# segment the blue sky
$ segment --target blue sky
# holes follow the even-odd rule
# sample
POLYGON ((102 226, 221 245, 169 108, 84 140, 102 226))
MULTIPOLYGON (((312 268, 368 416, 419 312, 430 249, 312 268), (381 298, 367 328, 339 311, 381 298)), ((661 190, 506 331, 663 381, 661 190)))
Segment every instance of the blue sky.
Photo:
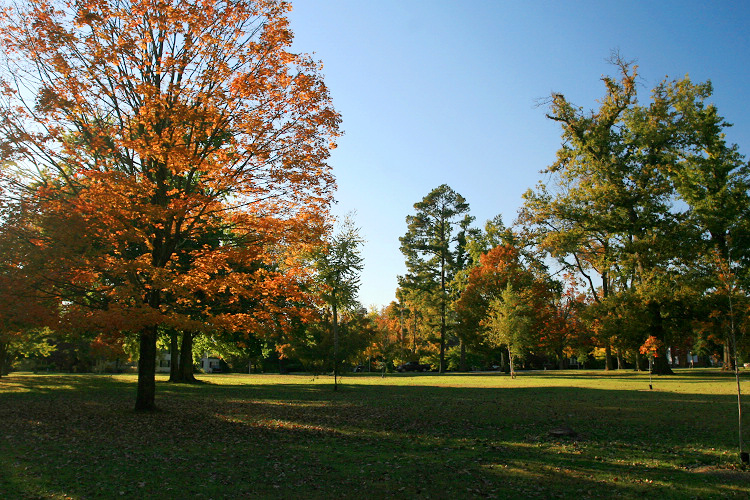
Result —
POLYGON ((693 81, 711 80, 715 86, 712 100, 733 127, 727 130, 728 141, 739 144, 741 152, 750 154, 750 2, 696 1, 610 1, 392 0, 296 0, 290 17, 295 51, 311 53, 323 62, 325 78, 337 110, 342 114, 344 134, 330 161, 338 181, 336 215, 356 210, 355 220, 367 242, 363 251, 365 262, 359 300, 366 306, 382 306, 394 299, 398 275, 405 272, 404 259, 399 250, 399 239, 406 231, 405 217, 413 212, 413 205, 439 184, 447 184, 466 198, 478 225, 500 213, 508 226, 515 218, 524 192, 544 178, 540 171, 552 162, 560 143, 560 128, 545 117, 545 109, 536 104, 554 91, 589 110, 603 94, 602 75, 616 72, 606 61, 612 49, 637 62, 641 79, 640 100, 647 100, 650 90, 665 77, 680 78, 688 74, 693 81))

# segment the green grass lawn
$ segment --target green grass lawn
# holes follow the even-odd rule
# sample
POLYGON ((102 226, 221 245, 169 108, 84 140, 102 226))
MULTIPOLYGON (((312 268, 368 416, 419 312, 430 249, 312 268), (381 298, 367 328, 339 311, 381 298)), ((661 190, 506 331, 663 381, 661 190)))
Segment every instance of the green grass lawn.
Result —
MULTIPOLYGON (((133 412, 136 376, 12 374, 0 380, 0 498, 478 498, 713 498, 750 496, 750 472, 738 466, 736 388, 733 376, 713 370, 679 370, 675 376, 654 378, 654 390, 649 390, 647 373, 572 371, 522 372, 515 381, 503 374, 397 374, 393 375, 357 374, 345 376, 337 392, 332 391, 332 378, 301 375, 204 375, 200 385, 173 385, 160 378, 157 384, 158 413, 146 414, 133 412), (577 435, 554 437, 549 431, 568 426, 577 435)), ((750 411, 746 411, 745 435, 750 446, 750 411)))

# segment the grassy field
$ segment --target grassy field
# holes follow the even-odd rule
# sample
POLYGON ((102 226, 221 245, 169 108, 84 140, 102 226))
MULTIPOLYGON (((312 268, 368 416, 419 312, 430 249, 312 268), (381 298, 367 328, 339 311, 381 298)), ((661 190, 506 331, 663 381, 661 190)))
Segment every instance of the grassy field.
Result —
MULTIPOLYGON (((749 498, 750 472, 738 466, 736 390, 733 377, 714 370, 694 369, 654 379, 654 390, 648 389, 648 375, 626 372, 555 371, 522 373, 515 381, 502 374, 347 375, 334 393, 331 378, 296 375, 205 375, 198 386, 172 385, 159 378, 156 414, 134 413, 135 376, 13 374, 0 380, 0 498, 493 498, 749 498), (549 432, 566 426, 576 436, 553 436, 549 432)), ((745 435, 750 445, 750 411, 746 411, 745 435)))

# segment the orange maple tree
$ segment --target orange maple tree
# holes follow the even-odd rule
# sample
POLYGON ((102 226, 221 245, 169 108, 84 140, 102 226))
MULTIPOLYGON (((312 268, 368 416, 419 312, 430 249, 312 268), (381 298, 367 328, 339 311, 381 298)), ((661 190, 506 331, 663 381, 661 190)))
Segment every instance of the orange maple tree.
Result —
POLYGON ((65 270, 51 285, 65 301, 67 318, 138 335, 140 347, 137 409, 154 409, 156 344, 159 326, 195 331, 239 330, 257 333, 283 330, 306 299, 300 286, 310 277, 297 255, 320 241, 335 184, 326 161, 339 133, 340 118, 332 106, 317 61, 290 51, 292 36, 286 17, 290 4, 276 0, 208 2, 193 0, 85 0, 75 3, 33 0, 23 7, 3 10, 0 34, 6 53, 2 90, 4 118, 0 124, 0 149, 7 176, 41 207, 37 245, 45 260, 42 272, 65 270))
POLYGON ((566 358, 579 354, 579 350, 589 348, 592 342, 590 337, 586 333, 586 329, 581 318, 581 313, 588 304, 585 294, 581 292, 581 286, 571 275, 567 275, 565 287, 560 295, 554 294, 550 295, 551 300, 546 305, 542 316, 543 320, 539 333, 539 345, 542 349, 555 354, 560 369, 566 368, 566 358))
POLYGON ((41 292, 39 288, 39 278, 34 268, 30 265, 29 253, 34 251, 35 246, 30 242, 23 239, 27 217, 23 213, 34 209, 12 202, 7 192, 0 191, 4 195, 0 200, 0 376, 7 373, 14 358, 20 354, 34 355, 45 354, 51 347, 46 338, 45 328, 55 325, 57 301, 41 292))
POLYGON ((480 264, 470 271, 466 288, 455 305, 458 320, 462 322, 465 329, 473 331, 482 339, 492 299, 498 298, 507 287, 520 291, 524 301, 534 313, 534 320, 531 329, 538 334, 542 331, 551 300, 552 294, 549 280, 544 279, 540 271, 524 261, 518 248, 511 244, 501 244, 480 257, 480 264))

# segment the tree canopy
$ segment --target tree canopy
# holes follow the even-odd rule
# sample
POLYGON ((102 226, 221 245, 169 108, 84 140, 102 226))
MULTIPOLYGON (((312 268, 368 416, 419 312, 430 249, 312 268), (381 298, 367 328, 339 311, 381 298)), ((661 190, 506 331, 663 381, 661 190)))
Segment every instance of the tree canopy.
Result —
POLYGON ((231 1, 212 4, 189 1, 118 0, 67 4, 36 0, 3 12, 0 36, 5 47, 0 138, 4 177, 17 197, 33 199, 42 214, 32 225, 37 248, 47 259, 40 272, 66 268, 67 273, 49 287, 71 304, 69 312, 85 316, 90 321, 140 335, 139 387, 136 408, 151 409, 154 405, 154 365, 157 328, 162 324, 179 328, 260 331, 283 326, 295 308, 293 300, 276 301, 280 292, 300 299, 299 283, 307 278, 295 256, 320 240, 335 183, 326 160, 338 134, 339 116, 333 108, 316 61, 289 51, 292 35, 285 16, 290 6, 281 0, 231 1), (243 298, 253 304, 253 312, 212 308, 218 297, 229 304, 243 298))

